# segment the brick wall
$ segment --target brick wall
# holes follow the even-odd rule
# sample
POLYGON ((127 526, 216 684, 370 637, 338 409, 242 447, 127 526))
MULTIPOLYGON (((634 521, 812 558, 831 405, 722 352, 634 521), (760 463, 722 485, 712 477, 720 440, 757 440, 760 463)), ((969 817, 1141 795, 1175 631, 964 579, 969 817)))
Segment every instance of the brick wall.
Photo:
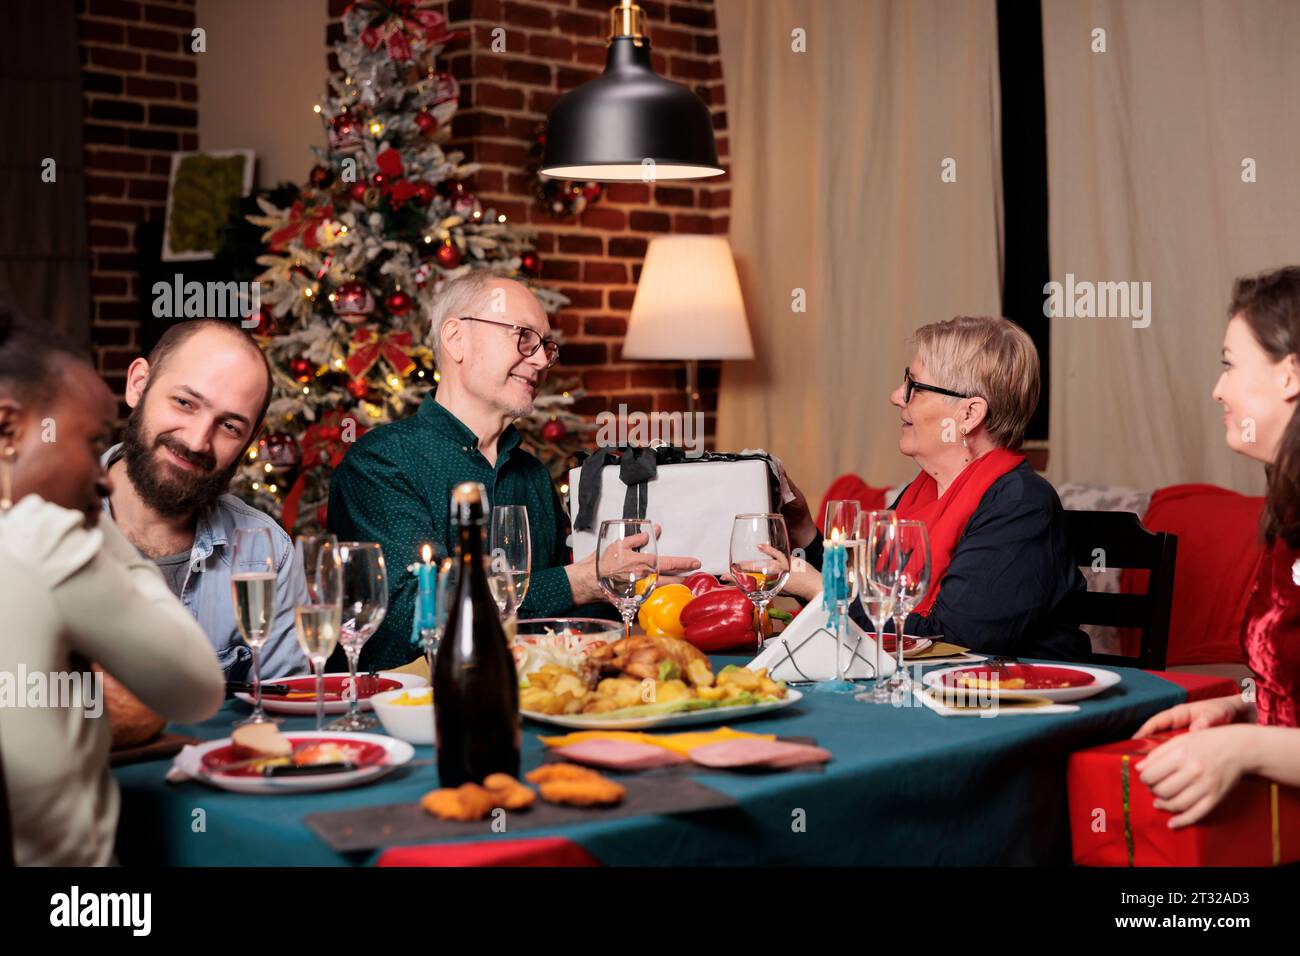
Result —
POLYGON ((163 221, 171 152, 197 148, 196 65, 189 51, 190 32, 194 27, 193 0, 142 3, 135 0, 77 0, 85 116, 84 135, 88 235, 91 258, 92 339, 97 367, 118 395, 124 390, 126 365, 138 354, 139 338, 136 245, 136 223, 163 221))

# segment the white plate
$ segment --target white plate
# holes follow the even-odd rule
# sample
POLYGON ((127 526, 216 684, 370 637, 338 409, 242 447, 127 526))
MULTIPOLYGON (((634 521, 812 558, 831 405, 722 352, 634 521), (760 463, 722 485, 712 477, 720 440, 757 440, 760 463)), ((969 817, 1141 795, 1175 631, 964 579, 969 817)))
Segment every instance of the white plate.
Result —
POLYGON ((192 766, 185 768, 196 780, 217 788, 233 792, 263 795, 314 792, 347 788, 367 784, 380 778, 412 759, 415 750, 409 743, 379 734, 310 731, 284 734, 293 743, 314 739, 364 743, 382 746, 388 754, 382 763, 346 772, 296 777, 275 777, 241 776, 209 772, 201 763, 207 753, 232 744, 230 738, 207 742, 194 748, 192 766))
MULTIPOLYGON (((269 713, 295 715, 314 715, 316 711, 315 699, 288 701, 263 695, 263 709, 269 713)), ((426 686, 429 681, 415 674, 386 671, 380 671, 377 676, 399 682, 401 689, 426 686)), ((289 678, 265 679, 262 684, 273 684, 291 681, 298 683, 306 682, 303 688, 314 693, 314 675, 297 675, 289 678)), ((349 703, 345 700, 327 700, 324 705, 324 714, 339 715, 347 713, 349 703)), ((254 701, 251 694, 240 692, 233 696, 251 705, 254 701)), ((369 698, 359 700, 359 710, 364 711, 372 710, 369 698)), ((325 673, 326 678, 348 676, 346 672, 325 673)))
POLYGON ((717 707, 671 714, 645 717, 603 718, 599 715, 551 715, 521 710, 522 715, 536 721, 570 729, 587 730, 637 730, 658 727, 688 726, 709 723, 727 723, 740 718, 767 714, 791 705, 801 700, 803 695, 797 690, 788 687, 785 699, 749 705, 717 707))
MULTIPOLYGON (((1094 679, 1091 683, 1082 686, 1038 689, 967 689, 967 693, 987 697, 1037 697, 1062 702, 1086 699, 1097 695, 1121 682, 1121 675, 1111 670, 1068 664, 1039 664, 1034 666, 1063 668, 1092 675, 1094 679)), ((944 690, 943 675, 964 670, 980 671, 979 665, 968 665, 949 667, 928 672, 921 678, 924 686, 944 690)))

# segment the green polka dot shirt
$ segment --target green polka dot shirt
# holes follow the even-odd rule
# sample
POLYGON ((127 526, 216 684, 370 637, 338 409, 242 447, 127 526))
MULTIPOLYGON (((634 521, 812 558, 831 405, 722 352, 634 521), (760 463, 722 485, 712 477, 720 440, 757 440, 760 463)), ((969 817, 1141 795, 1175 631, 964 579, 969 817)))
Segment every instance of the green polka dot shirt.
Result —
POLYGON ((422 652, 410 642, 418 582, 406 567, 419 561, 422 544, 431 543, 439 559, 454 552, 455 538, 449 515, 450 492, 458 482, 479 481, 486 487, 491 505, 522 505, 527 508, 532 546, 532 568, 526 599, 518 614, 520 618, 560 616, 572 610, 572 594, 564 567, 569 562, 567 517, 544 464, 520 447, 520 435, 512 424, 499 438, 497 462, 492 466, 479 450, 476 434, 430 396, 423 401, 415 416, 367 431, 350 449, 331 478, 327 526, 341 540, 374 541, 382 546, 389 582, 389 607, 384 621, 362 650, 360 661, 362 669, 390 668, 410 662, 422 652))

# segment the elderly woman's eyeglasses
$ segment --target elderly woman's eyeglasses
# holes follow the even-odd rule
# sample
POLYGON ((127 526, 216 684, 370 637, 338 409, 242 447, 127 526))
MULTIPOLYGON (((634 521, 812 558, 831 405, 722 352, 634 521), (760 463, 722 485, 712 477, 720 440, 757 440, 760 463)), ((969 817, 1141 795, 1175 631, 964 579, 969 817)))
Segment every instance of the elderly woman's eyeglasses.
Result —
POLYGON ((919 382, 912 378, 909 367, 905 367, 904 373, 905 405, 910 403, 913 393, 918 390, 928 391, 955 398, 966 398, 973 397, 953 390, 919 382))
POLYGON ((517 334, 517 347, 520 354, 525 357, 530 357, 536 353, 542 347, 547 361, 546 369, 554 366, 558 360, 559 345, 555 340, 543 337, 533 329, 508 323, 471 316, 460 316, 459 319, 466 321, 473 321, 491 324, 510 329, 517 334))

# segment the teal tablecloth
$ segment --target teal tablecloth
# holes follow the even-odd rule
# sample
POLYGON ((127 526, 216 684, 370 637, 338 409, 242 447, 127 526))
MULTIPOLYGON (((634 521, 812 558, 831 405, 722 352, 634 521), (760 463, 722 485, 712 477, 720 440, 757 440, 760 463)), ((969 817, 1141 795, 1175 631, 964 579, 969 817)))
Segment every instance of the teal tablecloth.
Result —
MULTIPOLYGON (((925 708, 866 705, 841 694, 806 693, 804 700, 769 719, 736 721, 743 730, 814 738, 835 755, 823 774, 785 773, 760 776, 700 774, 697 779, 736 798, 739 807, 684 816, 614 819, 561 828, 518 831, 504 837, 561 835, 572 839, 605 864, 694 866, 719 864, 908 865, 1067 864, 1070 860, 1065 776, 1068 755, 1079 749, 1131 735, 1147 716, 1185 700, 1184 690, 1150 673, 1121 668, 1122 683, 1069 714, 986 718, 943 718, 925 708)), ((438 783, 432 766, 403 769, 370 787, 329 793, 266 797, 232 794, 196 783, 170 784, 163 781, 169 762, 155 761, 116 769, 123 799, 116 852, 125 865, 351 865, 372 863, 378 853, 343 855, 330 850, 301 820, 307 813, 416 800, 438 783)), ((173 729, 209 740, 225 736, 247 706, 232 702, 205 724, 173 729)), ((539 734, 562 732, 524 721, 524 772, 540 764, 539 734)), ((292 719, 285 729, 308 729, 310 720, 292 719)), ((417 747, 416 759, 432 757, 432 747, 417 747)), ((717 668, 734 659, 717 658, 717 668)))

